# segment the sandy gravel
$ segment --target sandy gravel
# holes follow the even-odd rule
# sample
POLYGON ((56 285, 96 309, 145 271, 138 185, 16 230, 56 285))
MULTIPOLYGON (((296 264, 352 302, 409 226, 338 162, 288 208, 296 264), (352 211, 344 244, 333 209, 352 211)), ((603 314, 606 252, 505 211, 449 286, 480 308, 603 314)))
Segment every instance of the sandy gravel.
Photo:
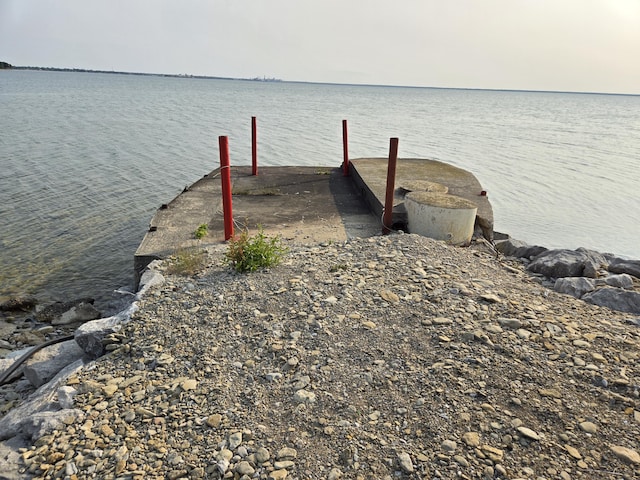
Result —
POLYGON ((548 290, 516 260, 500 259, 483 243, 460 249, 416 235, 403 234, 316 245, 294 245, 282 264, 267 271, 239 275, 221 264, 223 249, 209 251, 210 267, 194 277, 169 276, 140 303, 140 308, 107 355, 69 382, 82 416, 23 452, 25 474, 42 478, 94 478, 427 479, 627 479, 640 477, 640 330, 633 315, 613 312, 548 290))

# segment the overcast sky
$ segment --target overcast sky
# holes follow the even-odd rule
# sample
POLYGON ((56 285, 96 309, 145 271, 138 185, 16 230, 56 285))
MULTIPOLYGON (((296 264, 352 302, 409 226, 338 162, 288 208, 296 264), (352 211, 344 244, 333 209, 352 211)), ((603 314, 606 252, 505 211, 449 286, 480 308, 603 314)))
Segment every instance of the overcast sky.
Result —
POLYGON ((204 75, 245 78, 263 76, 302 81, 448 87, 640 93, 640 0, 0 0, 0 60, 23 66, 44 66, 124 71, 204 75))

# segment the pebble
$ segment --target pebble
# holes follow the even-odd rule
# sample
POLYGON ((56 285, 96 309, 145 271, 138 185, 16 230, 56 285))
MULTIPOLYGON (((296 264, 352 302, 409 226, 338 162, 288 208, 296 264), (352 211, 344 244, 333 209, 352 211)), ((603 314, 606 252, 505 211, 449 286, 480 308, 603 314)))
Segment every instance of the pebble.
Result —
POLYGON ((462 437, 463 442, 470 447, 476 447, 480 445, 480 434, 476 432, 465 432, 462 437))
POLYGON ((229 436, 228 441, 229 449, 232 451, 236 449, 242 442, 243 439, 242 432, 235 432, 230 435, 229 436))
POLYGON ((582 431, 583 431, 590 434, 596 434, 597 430, 597 426, 593 423, 588 421, 584 421, 586 422, 581 422, 579 425, 582 431))
POLYGON ((534 440, 540 440, 540 435, 536 432, 526 427, 518 427, 517 430, 520 434, 527 438, 534 440))
POLYGON ((564 448, 566 449, 570 456, 571 456, 576 459, 582 459, 582 456, 578 450, 578 449, 575 448, 569 445, 565 445, 564 448))
POLYGON ((413 473, 414 471, 414 466, 412 462, 411 458, 408 453, 404 452, 402 452, 398 454, 398 463, 401 469, 406 473, 413 473))
POLYGON ((610 448, 614 455, 619 458, 623 461, 630 464, 640 464, 640 454, 636 451, 632 449, 626 447, 620 446, 611 446, 610 448))
POLYGON ((457 445, 455 441, 449 440, 445 440, 441 443, 441 447, 443 451, 447 453, 452 453, 456 451, 457 445))

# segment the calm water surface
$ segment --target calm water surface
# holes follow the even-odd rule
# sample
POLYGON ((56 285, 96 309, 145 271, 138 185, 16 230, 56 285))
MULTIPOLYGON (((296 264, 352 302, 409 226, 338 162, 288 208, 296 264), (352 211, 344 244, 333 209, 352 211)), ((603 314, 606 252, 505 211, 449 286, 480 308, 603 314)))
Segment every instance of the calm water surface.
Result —
POLYGON ((472 171, 489 193, 498 230, 531 243, 567 248, 586 247, 640 259, 640 96, 628 96, 527 92, 485 91, 258 82, 63 72, 1 71, 0 84, 0 296, 29 292, 48 300, 94 295, 102 308, 109 308, 113 290, 132 283, 132 257, 157 207, 218 165, 217 136, 229 135, 232 165, 250 164, 250 116, 258 116, 260 165, 340 165, 342 158, 341 119, 349 119, 350 157, 387 156, 389 137, 400 137, 399 157, 435 158, 472 171))

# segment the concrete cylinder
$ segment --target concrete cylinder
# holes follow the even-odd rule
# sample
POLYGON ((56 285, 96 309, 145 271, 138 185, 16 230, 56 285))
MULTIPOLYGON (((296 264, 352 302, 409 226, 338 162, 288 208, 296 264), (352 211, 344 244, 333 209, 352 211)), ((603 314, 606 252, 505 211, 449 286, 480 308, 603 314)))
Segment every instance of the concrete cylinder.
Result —
POLYGON ((468 245, 472 238, 477 211, 477 207, 473 202, 457 196, 447 194, 426 192, 410 192, 405 197, 405 205, 407 212, 409 232, 418 234, 439 240, 443 240, 452 245, 468 245))

